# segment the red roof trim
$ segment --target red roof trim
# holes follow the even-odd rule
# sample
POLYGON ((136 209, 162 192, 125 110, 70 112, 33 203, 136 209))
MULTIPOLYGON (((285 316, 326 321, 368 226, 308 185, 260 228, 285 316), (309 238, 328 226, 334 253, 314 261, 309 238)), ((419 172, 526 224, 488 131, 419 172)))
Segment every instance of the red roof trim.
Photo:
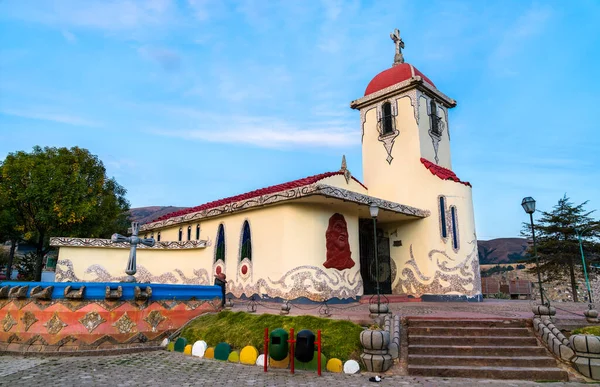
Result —
MULTIPOLYGON (((232 203, 261 196, 313 184, 323 179, 333 176, 345 174, 341 171, 335 172, 328 172, 272 186, 256 190, 246 193, 206 203, 199 206, 189 208, 170 213, 162 216, 148 223, 153 223, 188 214, 221 206, 232 203)), ((368 188, 353 176, 352 179, 366 189, 368 188)))
POLYGON ((423 164, 430 172, 438 177, 443 180, 451 180, 463 184, 467 186, 472 187, 472 185, 468 182, 460 180, 453 171, 433 163, 426 159, 422 158, 420 160, 423 164))

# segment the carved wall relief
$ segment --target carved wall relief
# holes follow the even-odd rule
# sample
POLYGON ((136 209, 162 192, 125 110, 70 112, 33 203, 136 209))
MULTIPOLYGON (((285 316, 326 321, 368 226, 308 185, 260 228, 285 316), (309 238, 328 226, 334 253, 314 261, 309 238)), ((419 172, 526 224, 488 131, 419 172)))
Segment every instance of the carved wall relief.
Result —
POLYGON ((330 217, 328 227, 326 231, 326 237, 327 259, 323 265, 326 268, 334 268, 338 270, 342 270, 352 268, 355 264, 351 257, 350 246, 348 240, 348 235, 347 224, 343 215, 336 213, 330 217))

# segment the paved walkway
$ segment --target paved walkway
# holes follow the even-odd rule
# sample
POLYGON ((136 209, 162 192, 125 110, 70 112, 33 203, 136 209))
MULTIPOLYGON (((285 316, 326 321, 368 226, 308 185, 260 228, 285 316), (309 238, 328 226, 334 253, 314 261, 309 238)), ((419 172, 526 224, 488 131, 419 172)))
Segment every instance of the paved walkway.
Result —
MULTIPOLYGON (((533 318, 532 306, 538 304, 534 301, 528 300, 493 300, 487 299, 483 302, 477 303, 455 302, 405 302, 389 304, 390 311, 403 317, 416 316, 439 318, 533 318)), ((328 304, 327 308, 333 319, 348 319, 356 322, 371 321, 369 317, 368 304, 351 303, 349 304, 328 304)), ((588 304, 584 303, 563 302, 551 304, 557 309, 556 317, 563 320, 578 320, 585 321, 584 311, 588 309, 588 304)), ((324 305, 293 303, 289 315, 323 315, 324 305)), ((257 300, 255 304, 257 314, 267 313, 278 314, 281 309, 281 303, 265 302, 257 300)), ((251 302, 247 300, 234 300, 233 311, 248 311, 251 302)))
POLYGON ((386 377, 379 383, 369 382, 370 374, 347 375, 324 372, 322 378, 313 372, 300 371, 293 375, 289 375, 289 370, 274 370, 264 373, 260 367, 228 363, 215 360, 202 359, 166 351, 96 357, 25 357, 8 355, 0 356, 0 386, 19 386, 46 385, 66 387, 75 386, 229 386, 323 386, 331 387, 379 386, 458 386, 462 387, 478 385, 493 386, 584 386, 579 383, 541 383, 521 381, 484 380, 477 379, 391 376, 386 377))

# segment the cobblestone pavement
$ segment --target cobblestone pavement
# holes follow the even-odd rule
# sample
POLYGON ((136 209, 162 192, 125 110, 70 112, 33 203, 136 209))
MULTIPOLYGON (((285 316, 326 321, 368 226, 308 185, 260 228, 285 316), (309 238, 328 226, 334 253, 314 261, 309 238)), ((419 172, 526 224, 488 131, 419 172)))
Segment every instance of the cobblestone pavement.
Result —
POLYGON ((26 357, 10 355, 0 356, 0 386, 30 386, 34 384, 56 386, 215 386, 311 386, 346 387, 379 385, 384 386, 472 386, 476 385, 495 386, 576 386, 585 384, 560 382, 548 383, 452 378, 416 377, 406 376, 387 376, 379 383, 369 382, 370 374, 347 375, 324 372, 321 378, 314 372, 300 371, 291 376, 288 370, 271 370, 266 374, 258 366, 248 366, 192 357, 165 351, 121 355, 90 357, 26 357))

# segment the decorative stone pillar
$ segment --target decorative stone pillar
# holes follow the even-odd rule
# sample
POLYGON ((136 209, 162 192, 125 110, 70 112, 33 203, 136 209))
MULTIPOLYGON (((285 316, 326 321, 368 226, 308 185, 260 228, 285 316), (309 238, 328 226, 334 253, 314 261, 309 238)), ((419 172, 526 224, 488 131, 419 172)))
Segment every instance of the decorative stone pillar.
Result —
POLYGON ((532 307, 532 311, 534 315, 534 318, 539 318, 542 320, 552 320, 552 315, 553 317, 556 313, 556 309, 554 307, 547 305, 536 305, 532 307))
POLYGON ((591 308, 591 304, 589 309, 583 312, 586 318, 587 322, 592 323, 598 323, 598 311, 591 308))
POLYGON ((376 303, 371 303, 369 306, 370 317, 374 319, 381 317, 389 312, 389 308, 387 303, 380 303, 379 305, 376 303))
POLYGON ((364 349, 360 357, 368 372, 385 372, 392 366, 392 356, 388 353, 388 349, 390 341, 390 334, 388 331, 376 329, 366 329, 360 333, 360 340, 364 349))
POLYGON ((571 347, 575 352, 575 357, 571 360, 573 364, 579 372, 588 377, 596 380, 600 380, 600 337, 589 335, 575 334, 569 338, 571 347))

